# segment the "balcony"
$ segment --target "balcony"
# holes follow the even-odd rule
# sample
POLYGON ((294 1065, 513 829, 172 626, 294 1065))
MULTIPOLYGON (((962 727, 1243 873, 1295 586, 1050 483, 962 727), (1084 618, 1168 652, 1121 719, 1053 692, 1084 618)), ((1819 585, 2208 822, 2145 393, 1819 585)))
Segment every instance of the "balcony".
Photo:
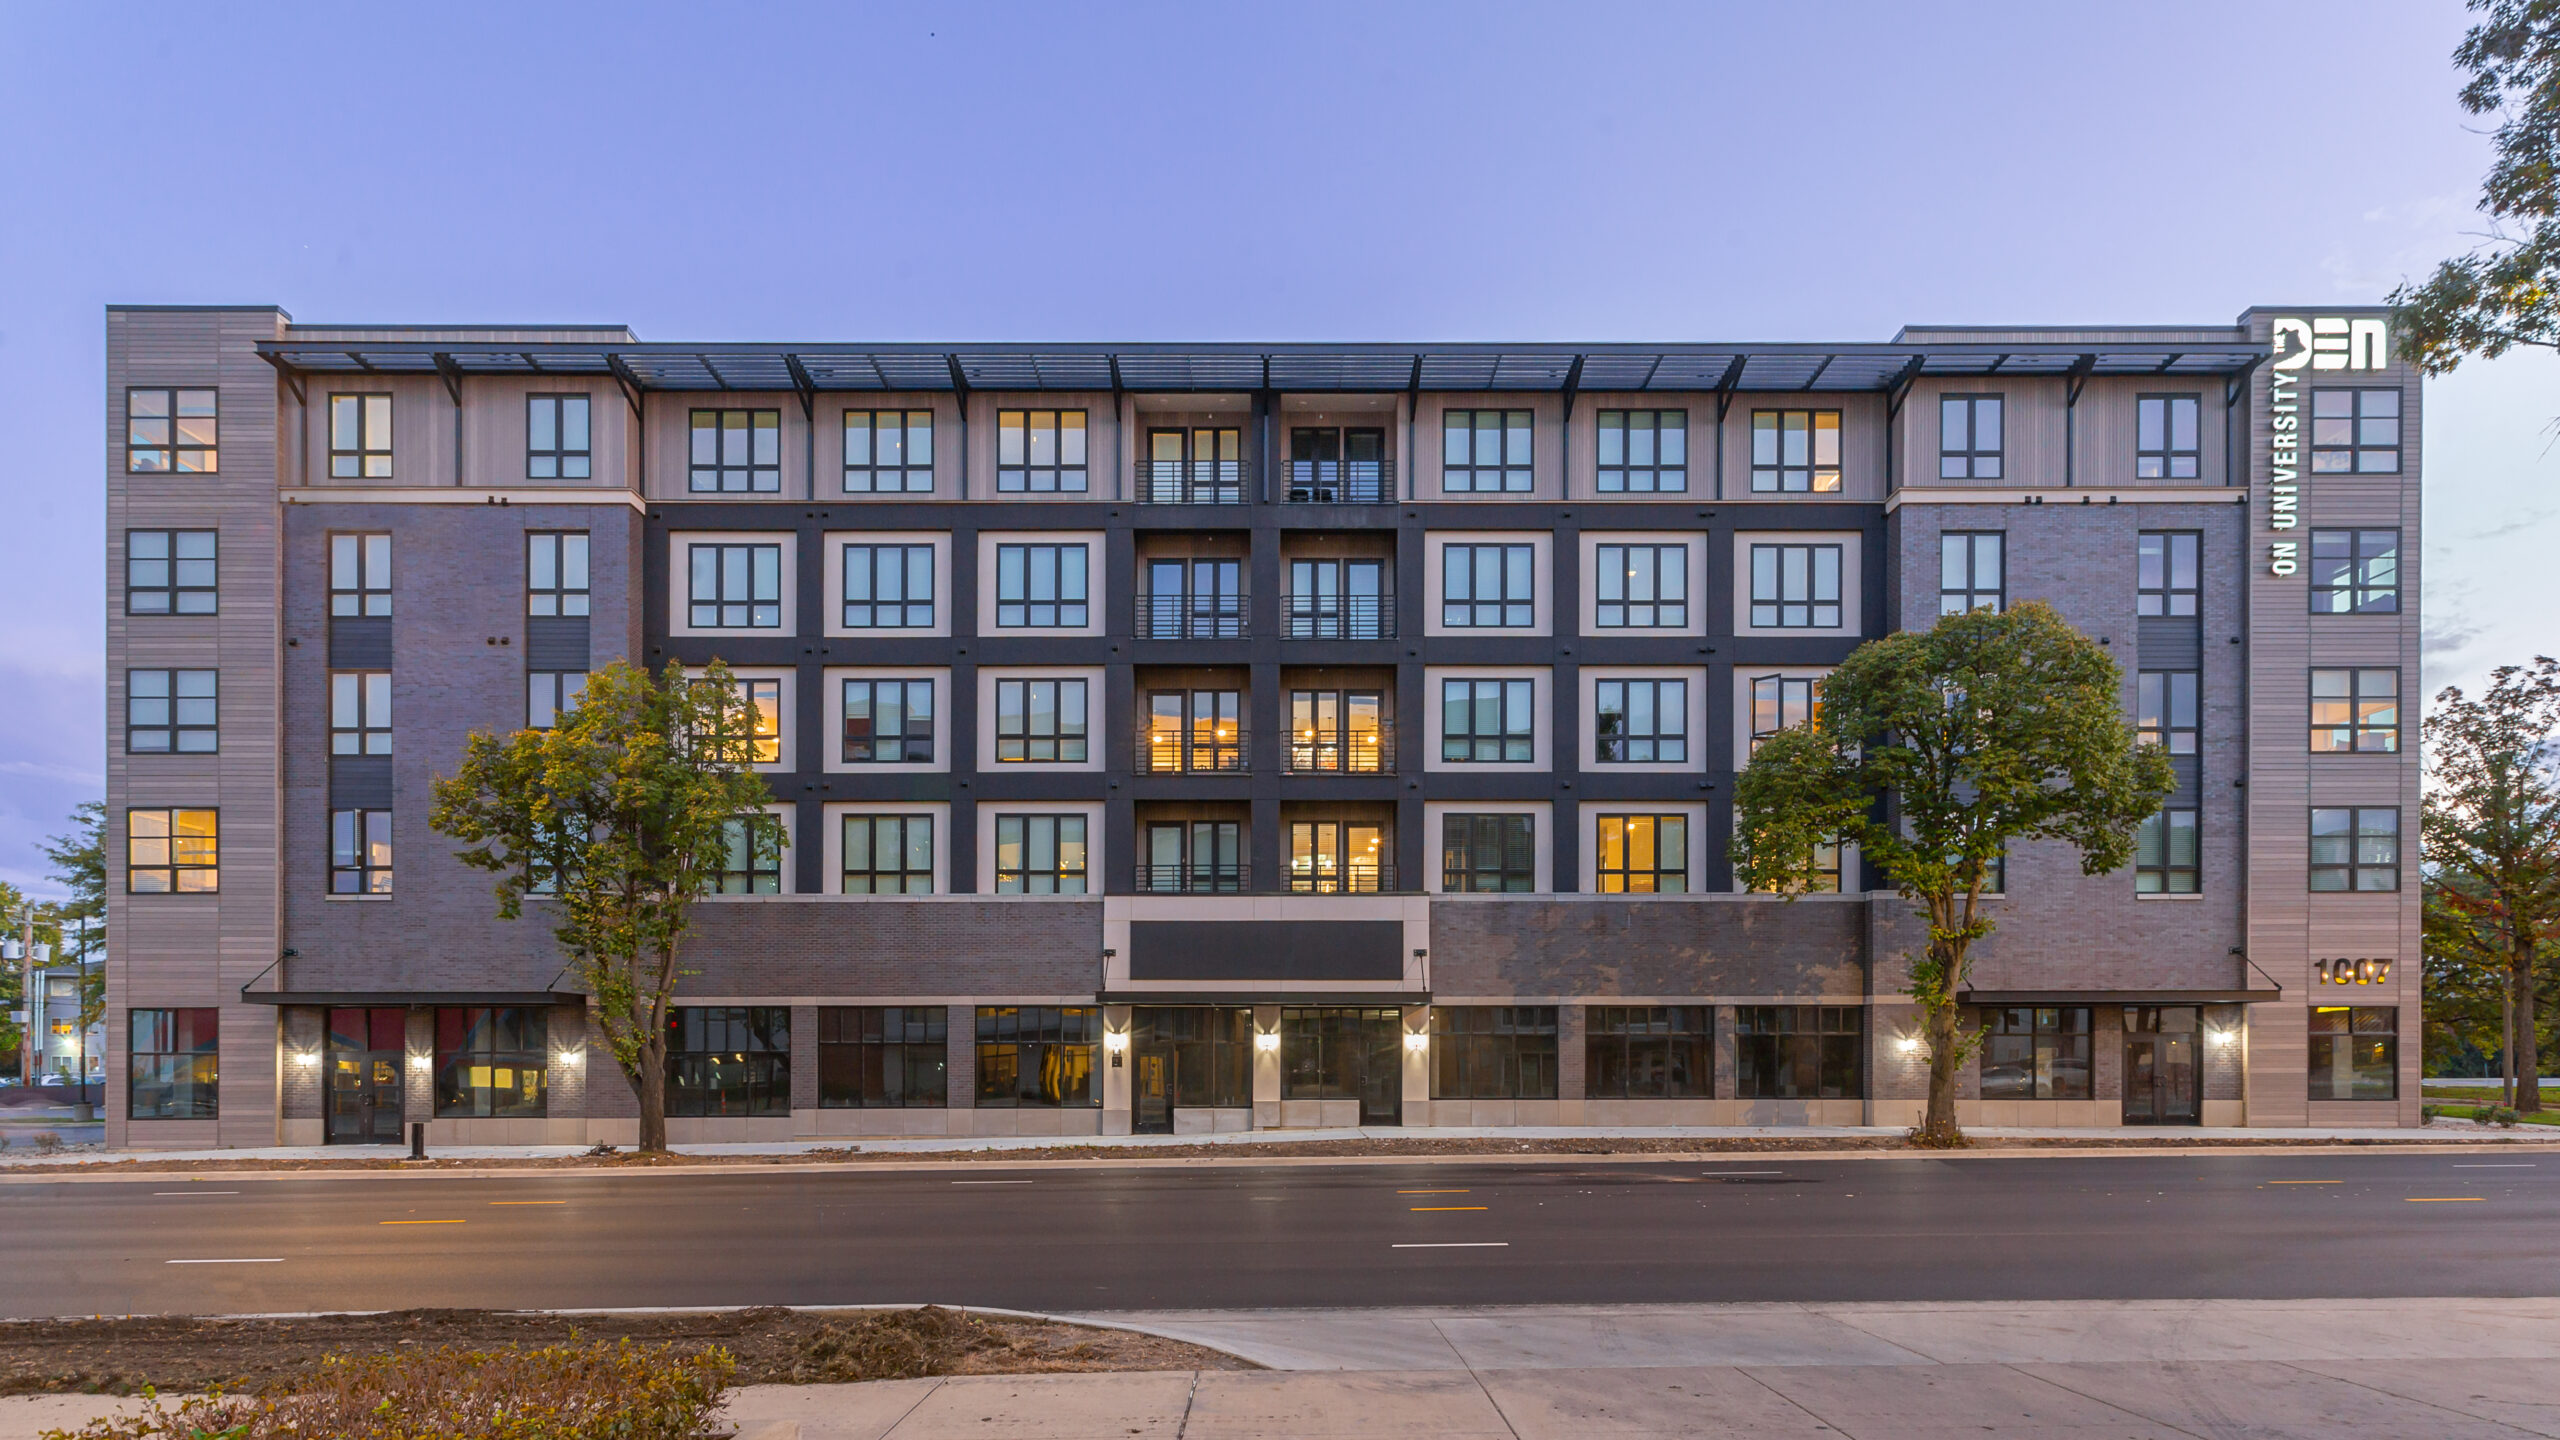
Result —
POLYGON ((1245 505, 1252 499, 1252 470, 1243 459, 1196 460, 1142 459, 1134 465, 1132 493, 1138 503, 1170 505, 1245 505))
POLYGON ((1360 860, 1339 866, 1324 865, 1318 866, 1293 865, 1286 883, 1291 894, 1384 894, 1397 892, 1396 869, 1391 859, 1381 859, 1360 860))
POLYGON ((1136 738, 1133 769, 1137 774, 1244 774, 1249 772, 1250 740, 1242 726, 1224 721, 1214 726, 1202 725, 1179 729, 1159 727, 1142 731, 1136 738))
POLYGON ((1328 591, 1286 593, 1283 597, 1282 636, 1290 640, 1392 640, 1397 638, 1396 609, 1393 593, 1347 595, 1328 591))
POLYGON ((1140 590, 1134 600, 1134 634, 1138 639, 1166 640, 1195 639, 1240 639, 1248 634, 1249 597, 1240 589, 1173 591, 1140 590))
POLYGON ((1165 894, 1237 894, 1244 892, 1245 870, 1240 864, 1151 864, 1142 862, 1135 866, 1134 889, 1140 893, 1165 894))
POLYGON ((1354 775, 1393 774, 1396 766, 1392 728, 1355 730, 1347 734, 1326 730, 1301 731, 1292 735, 1286 749, 1283 771, 1290 774, 1337 774, 1354 775))

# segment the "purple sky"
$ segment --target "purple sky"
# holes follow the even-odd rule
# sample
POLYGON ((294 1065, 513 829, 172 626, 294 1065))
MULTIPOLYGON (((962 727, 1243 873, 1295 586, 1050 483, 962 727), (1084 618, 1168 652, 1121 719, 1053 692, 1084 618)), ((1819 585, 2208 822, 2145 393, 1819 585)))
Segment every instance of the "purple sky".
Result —
MULTIPOLYGON (((877 6, 42 6, 12 1, 0 34, 0 522, 11 583, 0 660, 0 879, 34 880, 37 840, 102 785, 101 307, 109 302, 278 303, 306 322, 627 322, 648 339, 1174 339, 1885 340, 1902 323, 2226 322, 2246 305, 2370 302, 2464 243, 2488 147, 2455 103, 2450 53, 2466 21, 2454 2, 1809 5, 877 6)), ((2560 407, 2549 357, 2533 355, 2436 383, 2429 418, 2430 688, 2560 644, 2550 420, 2560 407)))

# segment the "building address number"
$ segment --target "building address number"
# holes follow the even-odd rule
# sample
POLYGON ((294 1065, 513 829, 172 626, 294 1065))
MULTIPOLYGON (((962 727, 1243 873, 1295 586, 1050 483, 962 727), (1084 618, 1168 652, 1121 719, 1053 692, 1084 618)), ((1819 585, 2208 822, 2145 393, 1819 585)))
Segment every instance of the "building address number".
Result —
POLYGON ((2369 958, 2347 959, 2317 959, 2315 966, 2320 982, 2339 985, 2388 983, 2394 961, 2386 958, 2369 958))

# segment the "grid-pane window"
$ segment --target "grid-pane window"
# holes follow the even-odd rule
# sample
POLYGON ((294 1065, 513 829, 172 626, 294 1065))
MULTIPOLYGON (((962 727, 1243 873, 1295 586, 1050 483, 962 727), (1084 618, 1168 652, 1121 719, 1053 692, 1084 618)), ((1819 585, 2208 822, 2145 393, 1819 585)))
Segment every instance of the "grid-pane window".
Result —
POLYGON ((2389 1007, 2312 1006, 2308 1039, 2309 1098, 2316 1100, 2391 1100, 2397 1098, 2397 1009, 2389 1007))
POLYGON ((1433 1099, 1553 1099, 1557 1097, 1557 1006, 1437 1006, 1431 1012, 1433 1099))
POLYGON ((1745 1099, 1856 1099, 1861 1093, 1861 1009, 1842 1006, 1740 1006, 1736 1011, 1738 1096, 1745 1099))
POLYGON ((1394 1008, 1292 1007, 1281 1010, 1280 1051, 1283 1100, 1360 1100, 1366 1118, 1393 1112, 1393 1096, 1400 1093, 1402 1014, 1394 1008))
POLYGON ((1525 544, 1450 544, 1443 547, 1444 626, 1455 628, 1525 628, 1534 624, 1533 547, 1525 544))
POLYGON ((781 547, 777 544, 732 544, 698 543, 688 546, 689 594, 689 627, 696 629, 781 628, 781 547))
POLYGON ((1002 493, 1082 493, 1089 489, 1087 454, 1087 416, 1084 410, 1001 410, 998 414, 997 490, 1002 493))
POLYGON ((1756 628, 1838 628, 1843 624, 1841 544, 1755 544, 1750 547, 1751 591, 1751 625, 1756 628))
POLYGON ((1711 1008, 1702 1006, 1593 1006, 1585 1009, 1585 1091, 1587 1098, 1707 1098, 1712 1095, 1711 1044, 1711 1008))
POLYGON ((1291 822, 1289 838, 1288 878, 1291 891, 1303 893, 1377 893, 1385 887, 1387 868, 1383 826, 1330 820, 1291 822))
POLYGON ((127 615, 208 615, 217 613, 217 532, 210 530, 149 530, 127 532, 127 615))
POLYGON ((2400 735, 2399 672, 2397 668, 2318 668, 2310 671, 2310 720, 2309 749, 2315 753, 2397 753, 2400 735))
POLYGON ((861 814, 843 816, 841 835, 841 894, 934 894, 934 817, 929 814, 861 814))
POLYGON ((844 464, 843 491, 849 494, 880 493, 930 493, 933 488, 933 416, 929 410, 847 411, 843 415, 844 464))
POLYGON ((2142 894, 2198 894, 2200 885, 2199 811, 2192 807, 2168 807, 2140 821, 2136 834, 2135 857, 2136 891, 2142 894))
POLYGON ((129 1012, 128 1118, 139 1120, 217 1118, 218 1038, 218 1009, 211 1007, 172 1009, 134 1009, 129 1012))
POLYGON ((2313 614, 2395 614, 2399 612, 2398 555, 2398 530, 2319 529, 2311 532, 2310 608, 2313 614))
POLYGON ((948 1103, 948 1010, 943 1006, 829 1007, 818 1009, 819 1104, 823 1108, 945 1108, 948 1103))
POLYGON ((750 764, 773 764, 781 761, 780 728, 780 705, 781 681, 777 678, 744 678, 733 680, 739 703, 748 711, 751 723, 748 739, 750 743, 750 764))
POLYGON ((527 678, 527 727, 533 729, 552 729, 560 716, 575 708, 586 684, 587 671, 530 671, 527 678))
POLYGON ((2401 468, 2401 392, 2397 389, 2317 389, 2312 392, 2311 470, 2316 473, 2396 474, 2401 468))
POLYGON ((2003 419, 2003 398, 1997 395, 1950 395, 1941 397, 1941 478, 1997 479, 2002 477, 2003 419))
POLYGON ((1687 818, 1681 815, 1600 815, 1595 822, 1598 849, 1594 864, 1598 890, 1602 893, 1675 893, 1687 891, 1688 851, 1687 818))
POLYGON ((591 397, 581 394, 528 395, 527 478, 584 479, 592 475, 591 397))
POLYGON ((2006 1007, 1984 1013, 1979 1068, 1980 1091, 1982 1099, 2039 1100, 2085 1100, 2092 1097, 2092 1012, 2090 1006, 2006 1007))
POLYGON ((2195 395, 2149 395, 2137 397, 2136 453, 2136 477, 2146 479, 2191 479, 2200 476, 2200 397, 2195 395))
POLYGON ((1244 501, 1241 430, 1231 427, 1159 428, 1148 433, 1148 462, 1138 499, 1147 504, 1238 504, 1244 501))
POLYGON ((2144 671, 2137 674, 2137 743, 2161 746, 2171 755, 2190 755, 2198 753, 2200 716, 2198 671, 2144 671))
POLYGON ((1530 680, 1450 679, 1443 681, 1443 760, 1451 762, 1520 763, 1534 761, 1534 686, 1530 680))
POLYGON ((1041 762, 1084 763, 1088 757, 1088 681, 1081 679, 1001 679, 996 682, 996 757, 999 762, 1041 762))
POLYGON ((976 1104, 982 1108, 1086 1108, 1100 1105, 1100 1087, 1094 1075, 1095 1053, 1103 1029, 1100 1011, 1094 1007, 1023 1006, 1019 1007, 979 1007, 976 1012, 976 1104))
POLYGON ((335 394, 328 397, 331 478, 388 478, 392 476, 392 397, 387 394, 335 394))
POLYGON ((1288 589, 1285 596, 1287 639, 1376 639, 1393 637, 1395 629, 1394 604, 1387 586, 1387 566, 1377 559, 1290 559, 1288 589))
POLYGON ((1597 419, 1597 490, 1602 493, 1678 493, 1687 490, 1686 410, 1600 410, 1597 419))
POLYGON ((1089 625, 1088 548, 1085 544, 1000 544, 997 548, 997 626, 1004 628, 1045 628, 1078 629, 1089 625))
POLYGON ((1444 411, 1443 489, 1449 493, 1526 493, 1532 489, 1532 413, 1526 410, 1452 410, 1444 411))
POLYGON ((1169 1102, 1177 1108, 1241 1108, 1252 1104, 1253 1011, 1247 1008, 1194 1006, 1137 1007, 1131 1012, 1130 1045, 1136 1052, 1165 1054, 1169 1063, 1169 1102))
POLYGON ((386 533, 340 534, 331 535, 330 594, 332 617, 383 617, 392 614, 391 536, 386 533))
POLYGON ((933 546, 926 545, 845 544, 842 549, 843 626, 848 629, 928 628, 934 624, 935 584, 933 546))
POLYGON ((2138 536, 2137 561, 2137 613, 2147 617, 2190 617, 2198 615, 2200 598, 2199 533, 2183 532, 2144 532, 2138 536))
POLYGON ((721 894, 777 894, 781 892, 782 822, 779 816, 768 814, 750 814, 723 821, 721 868, 714 891, 721 894))
POLYGON ((846 763, 924 763, 933 760, 934 698, 935 682, 930 679, 907 680, 846 680, 842 686, 842 761, 846 763))
POLYGON ((548 1013, 539 1007, 439 1007, 435 1013, 435 1114, 442 1117, 534 1118, 547 1114, 548 1013))
POLYGON ((1081 814, 1007 814, 996 817, 996 892, 1000 894, 1085 894, 1088 887, 1088 817, 1081 814))
POLYGON ((330 892, 339 895, 384 895, 392 893, 392 812, 384 809, 336 809, 331 812, 330 892))
POLYGON ((532 532, 527 535, 527 615, 539 617, 582 617, 592 614, 589 570, 590 538, 586 532, 532 532))
POLYGON ((1379 774, 1389 765, 1383 691, 1295 690, 1289 694, 1289 770, 1379 774))
POLYGON ((1536 890, 1534 816, 1523 814, 1476 814, 1450 813, 1443 816, 1442 890, 1452 893, 1524 893, 1536 890))
POLYGON ((214 473, 218 471, 218 392, 213 388, 128 389, 127 469, 131 473, 214 473))
POLYGON ((1768 410, 1753 412, 1751 419, 1751 490, 1756 493, 1839 493, 1842 475, 1841 412, 1834 410, 1768 410))
POLYGON ((1215 557, 1169 558, 1150 558, 1144 565, 1145 581, 1137 602, 1136 625, 1140 639, 1233 639, 1245 634, 1246 608, 1243 594, 1244 566, 1241 560, 1215 557))
POLYGON ((386 671, 341 671, 330 674, 330 718, 331 754, 336 755, 392 755, 391 674, 386 671))
POLYGON ((127 753, 133 754, 214 753, 218 748, 218 672, 211 669, 149 669, 127 671, 127 753))
POLYGON ((1595 682, 1594 763, 1686 763, 1687 681, 1684 679, 1605 679, 1595 682))
POLYGON ((1998 532, 1955 532, 1941 536, 1941 614, 1961 614, 1976 610, 2000 611, 2005 608, 2005 535, 1998 532))
POLYGON ((1811 677, 1761 676, 1751 679, 1751 743, 1754 749, 1765 739, 1783 729, 1817 722, 1820 715, 1820 680, 1811 677))
POLYGON ((2311 812, 2309 886, 2312 891, 2386 892, 2399 889, 2400 863, 2400 811, 2395 807, 2312 808, 2311 812))
POLYGON ((1242 889, 1241 825, 1234 821, 1195 820, 1151 823, 1145 826, 1144 853, 1138 876, 1138 889, 1149 892, 1235 893, 1242 889))
POLYGON ((127 810, 128 893, 212 893, 219 889, 218 849, 219 839, 218 812, 214 809, 153 808, 127 810))
POLYGON ((668 1010, 666 1112, 669 1117, 787 1117, 790 1106, 789 1009, 781 1006, 677 1006, 668 1010))
POLYGON ((1242 770, 1246 756, 1240 716, 1240 691, 1200 690, 1151 692, 1147 697, 1147 710, 1144 769, 1153 773, 1205 772, 1242 770))
POLYGON ((690 415, 689 490, 698 493, 779 493, 780 411, 696 409, 690 415))
POLYGON ((1634 545, 1605 544, 1595 547, 1595 623, 1598 628, 1676 628, 1688 625, 1686 544, 1634 545))

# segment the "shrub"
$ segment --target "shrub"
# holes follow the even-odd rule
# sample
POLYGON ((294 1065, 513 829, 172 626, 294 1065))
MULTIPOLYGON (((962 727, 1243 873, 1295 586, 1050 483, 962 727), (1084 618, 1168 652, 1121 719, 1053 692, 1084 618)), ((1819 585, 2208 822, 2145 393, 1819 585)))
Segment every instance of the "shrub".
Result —
POLYGON ((358 1359, 330 1358, 310 1377, 255 1397, 208 1395, 168 1408, 155 1397, 142 1415, 95 1422, 78 1432, 48 1431, 43 1440, 308 1440, 319 1435, 354 1440, 691 1440, 712 1433, 716 1412, 736 1365, 725 1348, 679 1354, 671 1346, 641 1347, 626 1339, 615 1345, 580 1344, 474 1353, 452 1348, 358 1359))
POLYGON ((845 1326, 827 1322, 801 1343, 789 1377, 796 1383, 839 1383, 934 1376, 950 1373, 955 1364, 971 1353, 1004 1346, 1007 1341, 994 1327, 968 1314, 931 1305, 914 1310, 877 1313, 845 1326))
POLYGON ((64 1142, 58 1133, 50 1131, 40 1131, 31 1136, 31 1142, 38 1154, 51 1155, 64 1149, 64 1142))

